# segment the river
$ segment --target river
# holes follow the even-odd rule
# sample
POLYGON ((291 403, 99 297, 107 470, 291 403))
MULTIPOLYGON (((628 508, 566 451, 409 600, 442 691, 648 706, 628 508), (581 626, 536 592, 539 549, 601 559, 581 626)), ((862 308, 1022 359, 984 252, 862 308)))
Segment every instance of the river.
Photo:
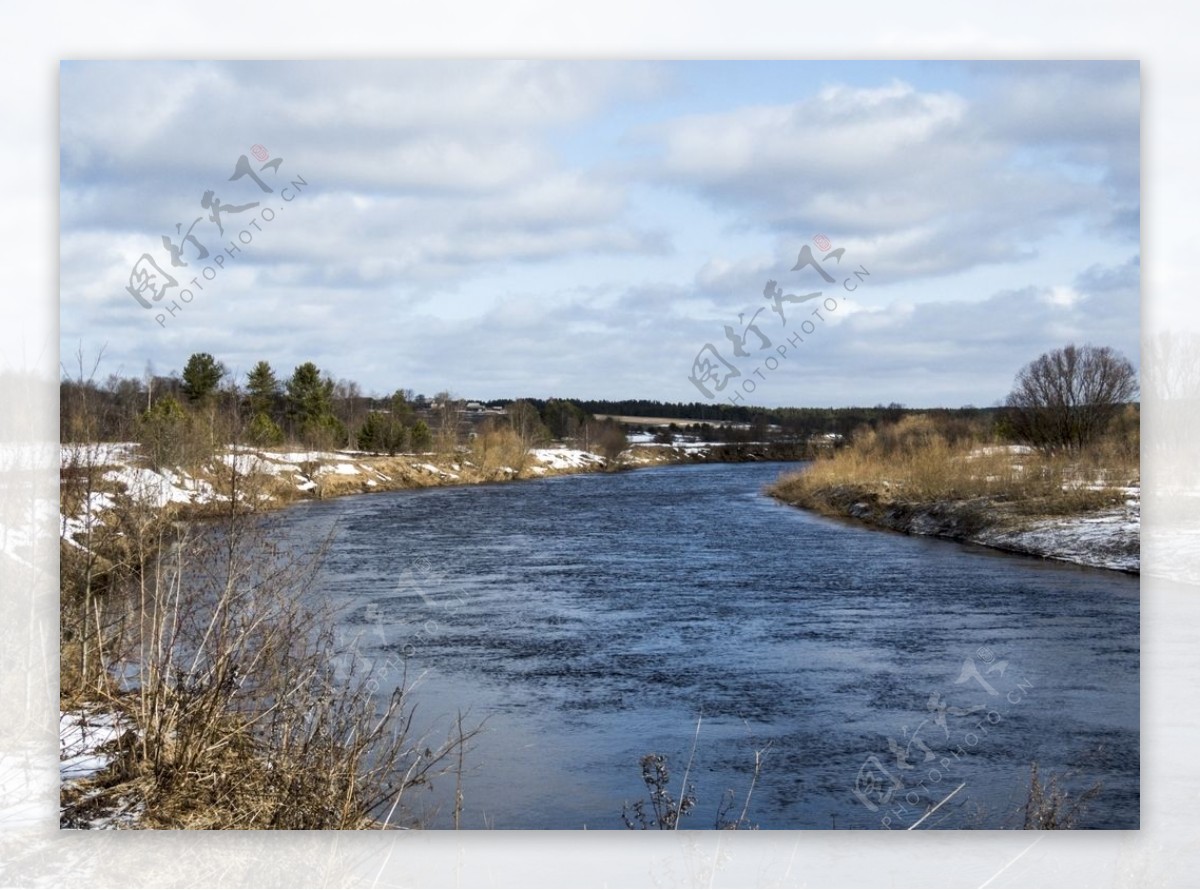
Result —
MULTIPOLYGON (((375 669, 387 685, 416 677, 417 726, 442 739, 461 709, 468 724, 483 724, 465 759, 462 824, 466 828, 623 828, 622 807, 646 796, 639 759, 650 752, 666 755, 676 798, 686 769, 697 803, 680 828, 707 828, 740 817, 760 828, 908 828, 942 800, 920 829, 1020 827, 1032 762, 1074 794, 1100 784, 1077 824, 1088 829, 1139 827, 1139 585, 1138 578, 827 520, 773 501, 761 489, 795 463, 671 466, 614 474, 564 476, 529 482, 382 493, 298 504, 277 517, 289 536, 308 541, 334 534, 315 592, 346 608, 340 629, 345 655, 375 669)), ((427 827, 450 825, 454 779, 409 798, 427 827)))

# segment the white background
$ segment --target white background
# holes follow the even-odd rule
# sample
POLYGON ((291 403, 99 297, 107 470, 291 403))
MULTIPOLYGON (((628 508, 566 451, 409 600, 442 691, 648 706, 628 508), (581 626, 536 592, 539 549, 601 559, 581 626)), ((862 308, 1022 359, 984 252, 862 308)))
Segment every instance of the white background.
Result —
MULTIPOLYGON (((1030 886, 1171 886, 1193 883, 1200 872, 1200 832, 1194 822, 1200 785, 1200 720, 1193 697, 1199 687, 1200 569, 1189 545, 1200 540, 1200 514, 1174 483, 1195 465, 1200 419, 1145 392, 1142 677, 1142 831, 1113 833, 890 832, 722 833, 430 833, 313 834, 61 833, 57 830, 57 290, 58 59, 66 58, 394 58, 399 57, 616 58, 1134 58, 1143 62, 1143 344, 1165 331, 1200 334, 1195 288, 1196 126, 1197 8, 1181 3, 750 2, 444 3, 182 2, 160 3, 5 3, 1 8, 0 270, 0 437, 6 443, 0 475, 0 879, 4 886, 1030 886)), ((1143 348, 1144 376, 1191 373, 1187 354, 1171 357, 1143 348)))

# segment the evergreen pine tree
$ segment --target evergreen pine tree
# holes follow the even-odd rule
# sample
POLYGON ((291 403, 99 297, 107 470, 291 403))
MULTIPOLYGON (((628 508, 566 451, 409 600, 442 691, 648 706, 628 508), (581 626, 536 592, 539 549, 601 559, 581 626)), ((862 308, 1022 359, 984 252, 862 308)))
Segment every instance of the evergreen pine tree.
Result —
POLYGON ((183 390, 189 401, 194 403, 202 401, 214 392, 227 369, 209 353, 195 353, 189 359, 182 374, 183 390))

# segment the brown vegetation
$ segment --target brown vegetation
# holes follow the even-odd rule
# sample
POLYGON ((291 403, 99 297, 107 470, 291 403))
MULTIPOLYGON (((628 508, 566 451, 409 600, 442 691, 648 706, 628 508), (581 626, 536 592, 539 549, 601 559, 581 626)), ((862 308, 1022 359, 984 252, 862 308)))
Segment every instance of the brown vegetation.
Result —
POLYGON ((940 421, 924 415, 910 415, 893 424, 859 430, 845 447, 830 451, 799 472, 784 476, 770 491, 783 501, 833 515, 846 515, 854 504, 865 503, 877 508, 935 507, 958 503, 964 518, 973 513, 979 522, 999 522, 1008 516, 1068 516, 1123 503, 1125 487, 1139 482, 1136 408, 1126 407, 1117 431, 1086 449, 1071 453, 1053 453, 1007 444, 988 429, 972 423, 940 421))
MULTIPOLYGON (((452 726, 443 742, 413 736, 408 683, 376 677, 334 637, 336 615, 308 592, 322 553, 296 552, 272 538, 258 509, 261 477, 244 476, 230 467, 223 487, 229 496, 223 516, 203 522, 174 521, 165 511, 115 491, 115 506, 79 541, 85 548, 62 544, 62 708, 108 709, 121 715, 127 728, 113 744, 111 765, 95 777, 63 788, 63 825, 84 825, 95 814, 136 805, 140 827, 274 829, 370 828, 405 820, 404 794, 451 768, 473 732, 452 726)), ((87 466, 74 476, 83 485, 99 474, 87 466)))
POLYGON ((1043 782, 1039 774, 1037 762, 1031 764, 1030 789, 1024 811, 1022 829, 1027 830, 1070 830, 1076 828, 1089 803, 1101 793, 1102 787, 1098 782, 1086 790, 1074 796, 1062 787, 1058 777, 1052 775, 1047 782, 1043 782))

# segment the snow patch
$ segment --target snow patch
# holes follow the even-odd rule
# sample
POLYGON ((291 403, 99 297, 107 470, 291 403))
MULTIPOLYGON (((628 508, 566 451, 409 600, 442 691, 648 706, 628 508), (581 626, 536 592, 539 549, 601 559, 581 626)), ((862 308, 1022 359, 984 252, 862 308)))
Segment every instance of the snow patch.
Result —
POLYGON ((269 453, 259 454, 243 450, 239 452, 223 454, 219 458, 225 465, 244 475, 256 474, 279 475, 289 472, 300 472, 300 468, 297 464, 278 461, 270 459, 275 456, 269 453))
POLYGON ((60 446, 60 469, 66 469, 75 466, 103 466, 129 463, 139 454, 139 445, 135 443, 114 443, 102 442, 89 444, 77 443, 66 443, 60 446))
POLYGON ((303 451, 299 452, 262 452, 263 455, 278 461, 299 464, 316 462, 327 463, 338 462, 342 460, 344 455, 332 452, 310 451, 303 451))
MULTIPOLYGON (((72 789, 106 769, 116 756, 113 743, 126 732, 135 730, 129 718, 112 711, 94 711, 74 710, 60 713, 60 789, 72 789)), ((136 794, 125 794, 115 801, 97 802, 95 798, 105 792, 101 789, 88 789, 84 786, 75 800, 60 808, 60 827, 98 830, 136 827, 145 809, 145 802, 136 794)))
MULTIPOLYGON (((441 478, 452 479, 458 480, 460 477, 454 473, 445 471, 434 465, 429 463, 415 464, 417 468, 422 469, 441 478)), ((456 463, 454 466, 458 466, 456 463)))
POLYGON ((60 744, 60 778, 63 783, 89 778, 104 770, 114 758, 114 753, 103 750, 132 727, 127 719, 111 711, 99 711, 90 714, 82 710, 60 712, 59 740, 60 744))
POLYGON ((596 454, 576 449, 533 449, 530 453, 537 462, 544 465, 549 469, 559 470, 568 469, 578 469, 593 466, 602 466, 606 463, 604 458, 596 454))
POLYGON ((980 446, 973 449, 967 456, 970 458, 1000 454, 1030 454, 1035 451, 1031 446, 1016 444, 1009 445, 996 445, 980 446))
POLYGON ((92 492, 87 497, 78 516, 61 516, 61 525, 60 534, 63 539, 77 547, 84 548, 84 544, 77 540, 75 536, 86 536, 89 530, 95 529, 102 521, 101 514, 115 506, 114 498, 110 494, 103 492, 92 492))
POLYGON ((158 471, 148 468, 125 465, 105 472, 103 479, 124 486, 126 493, 136 501, 150 504, 161 508, 170 503, 205 503, 216 499, 216 492, 210 484, 203 480, 193 478, 185 473, 175 473, 168 470, 158 471))
POLYGON ((972 538, 978 543, 1093 567, 1104 568, 1136 573, 1140 571, 1140 488, 1131 487, 1125 492, 1129 495, 1123 507, 1072 517, 1040 520, 1022 529, 1005 531, 988 530, 972 538))

